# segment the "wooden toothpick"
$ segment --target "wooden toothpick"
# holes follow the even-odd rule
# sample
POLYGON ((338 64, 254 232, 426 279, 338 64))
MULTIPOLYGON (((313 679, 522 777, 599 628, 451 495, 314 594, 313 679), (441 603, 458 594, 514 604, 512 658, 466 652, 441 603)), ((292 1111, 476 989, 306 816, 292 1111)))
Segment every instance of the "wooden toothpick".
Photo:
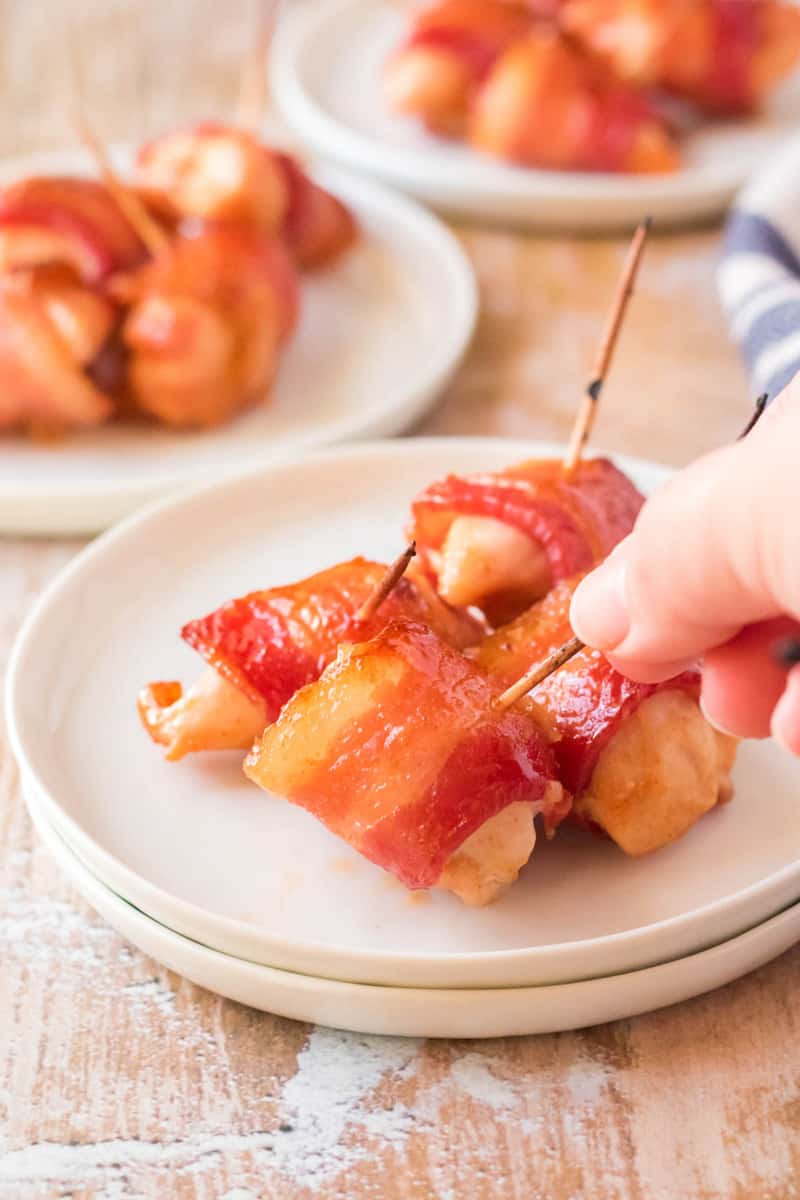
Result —
POLYGON ((629 299, 632 294, 635 280, 652 219, 648 216, 639 225, 633 236, 614 298, 612 307, 594 365, 591 379, 587 387, 572 430, 568 450, 563 463, 564 470, 569 475, 573 473, 580 459, 593 425, 602 388, 609 368, 629 299))
POLYGON ((584 648, 586 644, 574 635, 570 640, 550 653, 546 659, 534 665, 519 679, 496 698, 495 707, 502 709, 508 708, 564 665, 584 648))
POLYGON ((393 562, 356 614, 355 619, 358 623, 365 622, 373 617, 381 605, 391 592, 405 572, 416 553, 416 543, 412 541, 400 555, 393 562))
POLYGON ((756 401, 754 411, 739 436, 737 440, 741 440, 747 436, 759 421, 766 408, 768 399, 768 393, 763 393, 756 401))
POLYGON ((242 67, 235 117, 236 125, 255 134, 259 133, 266 112, 268 93, 268 62, 270 48, 278 16, 280 0, 256 0, 257 10, 257 25, 254 41, 247 54, 242 67))

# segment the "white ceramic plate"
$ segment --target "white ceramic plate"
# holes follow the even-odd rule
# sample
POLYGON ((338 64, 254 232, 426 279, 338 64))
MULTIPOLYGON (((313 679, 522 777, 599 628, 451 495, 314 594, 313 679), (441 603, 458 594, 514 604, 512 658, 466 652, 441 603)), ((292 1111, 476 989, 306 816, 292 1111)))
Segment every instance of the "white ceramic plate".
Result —
POLYGON ((362 985, 290 973, 223 954, 176 934, 127 903, 96 879, 48 822, 39 806, 29 798, 29 809, 37 830, 64 874, 109 923, 143 951, 195 983, 244 1004, 285 1017, 365 1033, 419 1037, 480 1038, 558 1032, 629 1017, 694 997, 727 983, 760 966, 789 948, 800 936, 800 903, 742 934, 697 954, 636 972, 562 985, 497 989, 427 989, 362 985))
MULTIPOLYGON (((314 173, 320 182, 342 197, 357 215, 362 231, 361 242, 331 269, 304 277, 303 313, 299 329, 285 355, 271 400, 213 432, 177 433, 155 427, 115 424, 68 438, 51 447, 0 434, 0 532, 66 534, 93 532, 110 524, 147 501, 181 487, 239 473, 271 460, 283 461, 301 449, 356 438, 394 434, 417 420, 449 379, 470 339, 477 311, 477 292, 472 269, 454 237, 434 218, 413 203, 344 172, 325 170, 314 173)), ((0 181, 40 172, 90 173, 86 159, 77 153, 61 153, 3 163, 0 181)))
POLYGON ((399 44, 410 18, 398 0, 310 0, 290 14, 277 40, 271 68, 273 89, 283 114, 295 132, 313 151, 351 168, 365 171, 451 213, 484 221, 512 222, 540 228, 603 229, 628 226, 649 212, 660 222, 679 223, 719 214, 769 148, 796 128, 800 112, 800 88, 792 81, 776 94, 765 115, 743 121, 710 123, 691 135, 685 143, 686 166, 675 174, 649 177, 540 171, 506 165, 475 153, 465 146, 429 137, 412 121, 396 117, 385 103, 381 78, 383 65, 390 51, 399 44))
MULTIPOLYGON (((680 843, 644 860, 628 860, 612 844, 572 831, 538 847, 520 882, 497 903, 481 911, 467 909, 451 896, 434 892, 422 901, 338 841, 307 813, 259 792, 243 778, 238 754, 199 756, 168 765, 140 728, 133 701, 140 686, 151 679, 194 678, 202 663, 177 635, 184 621, 246 591, 299 577, 360 552, 388 560, 400 545, 409 502, 416 490, 443 472, 498 467, 529 456, 558 452, 553 446, 488 439, 416 440, 341 448, 176 499, 129 520, 79 555, 39 601, 20 636, 9 670, 8 721, 26 792, 41 804, 54 825, 102 881, 165 925, 227 953, 289 970, 360 982, 422 986, 510 986, 561 982, 635 969, 698 950, 756 924, 800 897, 800 823, 797 819, 799 764, 766 742, 743 746, 736 775, 738 795, 731 805, 707 817, 680 843)), ((657 465, 628 463, 640 484, 648 489, 666 475, 657 465)))

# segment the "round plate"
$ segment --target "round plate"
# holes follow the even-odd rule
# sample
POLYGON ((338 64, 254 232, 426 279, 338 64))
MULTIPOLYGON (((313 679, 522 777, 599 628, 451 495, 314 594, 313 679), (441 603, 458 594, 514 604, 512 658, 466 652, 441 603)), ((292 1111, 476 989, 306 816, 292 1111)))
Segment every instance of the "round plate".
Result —
POLYGON ((800 904, 794 905, 749 931, 697 954, 635 972, 569 984, 505 989, 429 989, 359 985, 286 972, 226 955, 187 939, 159 924, 106 888, 86 867, 55 831, 35 802, 28 799, 29 809, 38 832, 63 872, 85 898, 116 929, 150 956, 197 984, 252 1007, 294 1019, 363 1033, 416 1037, 483 1038, 559 1032, 630 1017, 688 999, 725 984, 758 967, 785 951, 800 938, 800 904))
MULTIPOLYGON (((172 432, 154 425, 114 424, 71 436, 54 445, 42 445, 18 436, 0 435, 0 532, 66 534, 96 532, 150 500, 181 487, 254 468, 268 461, 285 460, 298 450, 349 439, 394 434, 417 420, 449 379, 469 343, 477 312, 477 292, 472 268, 454 237, 434 218, 412 202, 348 174, 326 168, 313 176, 343 199, 356 214, 363 234, 359 243, 329 270, 304 276, 302 317, 297 333, 284 355, 271 399, 216 430, 199 432, 172 432)), ((60 153, 4 163, 0 182, 36 173, 91 173, 86 159, 80 153, 60 153)))
POLYGON ((542 171, 511 166, 479 155, 464 145, 430 137, 414 122, 391 113, 383 95, 382 70, 388 55, 402 41, 410 15, 397 0, 330 0, 301 6, 286 21, 277 40, 271 68, 273 90, 284 115, 298 135, 313 151, 354 169, 369 172, 452 214, 542 228, 601 229, 629 226, 648 212, 662 222, 685 222, 719 214, 772 144, 796 128, 800 109, 800 89, 793 81, 778 92, 766 113, 754 119, 706 124, 684 141, 685 167, 672 175, 638 176, 542 171))
MULTIPOLYGON (((26 790, 101 881, 170 928, 222 951, 280 968, 358 982, 423 986, 510 986, 562 982, 635 969, 700 949, 758 923, 800 897, 799 763, 766 742, 742 747, 733 803, 708 816, 682 841, 646 859, 628 860, 611 843, 570 830, 540 844, 518 884, 496 903, 482 910, 467 909, 447 893, 413 894, 325 830, 309 813, 256 790, 242 775, 240 754, 197 755, 170 765, 139 726, 134 701, 138 688, 151 679, 194 679, 203 666, 177 634, 184 621, 252 589, 288 581, 359 553, 387 560, 398 551, 411 497, 442 472, 497 468, 523 458, 559 452, 556 446, 487 439, 414 440, 341 448, 171 500, 111 531, 75 559, 39 601, 20 636, 9 668, 8 722, 26 790)), ((627 461, 637 481, 648 489, 666 476, 663 467, 627 461)))

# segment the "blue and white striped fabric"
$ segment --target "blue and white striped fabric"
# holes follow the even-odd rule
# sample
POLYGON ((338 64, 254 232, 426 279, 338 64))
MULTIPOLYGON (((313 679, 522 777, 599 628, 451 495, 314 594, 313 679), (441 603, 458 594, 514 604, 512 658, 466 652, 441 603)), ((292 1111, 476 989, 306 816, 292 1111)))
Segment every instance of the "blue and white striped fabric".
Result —
POLYGON ((733 337, 743 351, 750 373, 754 395, 765 393, 772 399, 800 369, 800 139, 793 139, 775 157, 770 159, 737 199, 726 228, 722 261, 718 273, 719 292, 733 337))

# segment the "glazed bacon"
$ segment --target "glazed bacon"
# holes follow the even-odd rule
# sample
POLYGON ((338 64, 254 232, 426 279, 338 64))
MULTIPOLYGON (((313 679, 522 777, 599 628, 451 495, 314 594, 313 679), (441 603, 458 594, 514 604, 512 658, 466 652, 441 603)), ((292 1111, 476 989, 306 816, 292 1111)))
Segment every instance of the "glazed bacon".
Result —
POLYGON ((360 558, 327 569, 296 584, 259 591, 229 602, 207 616, 188 623, 181 632, 184 639, 209 663, 213 670, 247 700, 249 709, 237 701, 234 733, 231 729, 230 686, 221 693, 214 680, 202 684, 202 697, 192 690, 184 695, 181 684, 152 684, 141 693, 138 708, 152 739, 165 745, 171 760, 201 749, 249 747, 256 733, 276 717, 285 703, 303 686, 316 680, 336 655, 340 643, 366 639, 379 631, 393 617, 404 616, 425 622, 444 640, 459 648, 478 642, 482 629, 472 618, 443 604, 423 577, 402 577, 373 617, 359 622, 357 613, 387 571, 384 565, 360 558))
POLYGON ((480 150, 520 165, 550 169, 636 173, 665 173, 677 169, 680 157, 668 128, 646 96, 627 83, 617 79, 553 28, 538 28, 512 46, 498 59, 476 98, 468 129, 469 140, 480 150))
POLYGON ((508 619, 530 605, 555 583, 601 560, 631 530, 644 499, 629 479, 606 458, 584 459, 570 477, 559 460, 534 460, 496 472, 459 477, 451 475, 423 490, 413 502, 410 535, 415 539, 421 561, 437 583, 440 594, 451 604, 481 606, 494 623, 508 619))
POLYGON ((145 249, 126 218, 103 184, 92 180, 61 177, 31 177, 0 189, 0 271, 56 264, 68 266, 86 283, 98 284, 114 271, 131 268, 144 259, 145 249))
POLYGON ((434 132, 455 136, 465 131, 470 108, 480 87, 500 54, 529 31, 532 22, 524 10, 498 0, 441 0, 416 14, 411 32, 386 65, 385 82, 390 102, 396 110, 419 118, 434 132))
MULTIPOLYGON (((574 795, 574 817, 603 829, 629 854, 652 851, 682 835, 698 818, 731 793, 729 773, 735 751, 735 741, 716 732, 703 718, 698 704, 700 673, 693 669, 661 684, 640 684, 624 678, 599 652, 584 650, 535 688, 523 704, 535 711, 552 738, 562 784, 574 795)), ((568 607, 579 577, 560 583, 544 600, 486 639, 473 654, 478 665, 506 687, 520 677, 527 668, 572 637, 568 607)))
POLYGON ((246 759, 245 774, 261 787, 307 809, 353 848, 411 888, 448 887, 468 903, 485 903, 514 878, 532 850, 535 839, 533 819, 538 812, 552 829, 570 806, 555 778, 553 756, 535 721, 523 711, 506 712, 492 707, 497 691, 487 677, 426 626, 409 619, 396 619, 370 641, 344 648, 318 681, 297 693, 246 759))
POLYGON ((735 113, 747 112, 761 104, 769 91, 800 61, 800 9, 778 0, 671 0, 667 5, 660 0, 564 0, 561 13, 564 26, 595 53, 602 55, 621 76, 639 83, 661 86, 712 112, 735 113))
POLYGON ((142 147, 136 164, 136 182, 144 199, 159 213, 174 221, 187 217, 250 228, 282 238, 300 268, 315 268, 331 262, 354 241, 357 229, 352 215, 339 200, 313 182, 291 156, 268 147, 244 129, 206 122, 191 129, 170 133, 142 147))

